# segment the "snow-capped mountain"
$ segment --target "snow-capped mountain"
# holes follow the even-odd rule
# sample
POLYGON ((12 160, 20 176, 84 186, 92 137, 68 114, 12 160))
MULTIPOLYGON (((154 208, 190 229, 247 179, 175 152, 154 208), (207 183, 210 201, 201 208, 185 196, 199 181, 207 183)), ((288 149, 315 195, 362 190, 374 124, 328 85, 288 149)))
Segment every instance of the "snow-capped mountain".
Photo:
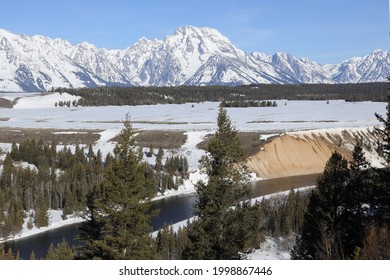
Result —
POLYGON ((177 29, 173 35, 167 36, 162 40, 150 40, 143 38, 125 50, 114 50, 100 49, 86 42, 74 46, 62 39, 52 39, 47 37, 19 35, 0 29, 0 91, 28 91, 47 90, 53 87, 89 87, 107 85, 175 86, 180 85, 233 85, 257 83, 351 83, 384 81, 390 74, 390 51, 378 50, 364 57, 350 59, 337 64, 320 64, 305 58, 297 58, 289 54, 281 53, 270 55, 259 52, 247 53, 235 47, 230 40, 214 29, 185 26, 177 29))

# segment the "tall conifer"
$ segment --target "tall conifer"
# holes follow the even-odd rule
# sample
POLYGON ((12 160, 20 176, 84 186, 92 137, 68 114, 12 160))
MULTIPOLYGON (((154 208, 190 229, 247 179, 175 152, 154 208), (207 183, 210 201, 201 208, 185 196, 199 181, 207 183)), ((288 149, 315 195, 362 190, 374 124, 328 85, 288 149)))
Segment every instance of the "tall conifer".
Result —
POLYGON ((114 156, 110 165, 106 167, 105 175, 102 189, 93 200, 93 209, 89 209, 90 219, 89 225, 92 223, 99 228, 86 228, 86 233, 83 238, 88 240, 88 254, 87 258, 108 259, 151 259, 157 256, 153 240, 150 235, 151 229, 150 222, 151 216, 151 203, 150 199, 153 194, 147 183, 141 160, 136 153, 134 137, 134 132, 128 114, 124 122, 124 127, 120 133, 118 142, 114 150, 114 156))
MULTIPOLYGON (((389 224, 390 222, 390 161, 390 89, 388 89, 386 93, 387 102, 386 111, 386 118, 376 113, 375 115, 383 127, 381 128, 376 128, 377 132, 383 137, 377 141, 382 143, 383 153, 383 157, 387 164, 387 168, 379 171, 381 179, 381 183, 379 189, 378 195, 380 202, 380 207, 379 211, 383 216, 383 221, 389 224)), ((390 81, 390 77, 386 78, 390 81)))
POLYGON ((318 180, 317 184, 317 188, 312 191, 304 218, 301 235, 298 237, 297 242, 292 251, 292 259, 338 259, 346 257, 344 253, 342 241, 342 233, 340 230, 342 209, 344 202, 344 197, 349 176, 348 162, 338 152, 334 152, 326 164, 324 171, 318 180))
POLYGON ((243 162, 244 154, 241 148, 236 129, 232 125, 231 121, 222 105, 221 105, 217 119, 218 129, 211 140, 208 146, 208 155, 202 158, 200 166, 203 171, 208 177, 208 182, 199 181, 196 186, 197 199, 195 206, 195 213, 199 218, 190 226, 188 235, 189 239, 189 244, 183 253, 183 257, 189 259, 235 259, 240 258, 237 248, 243 248, 243 241, 238 238, 233 238, 232 233, 240 234, 237 230, 236 220, 231 218, 234 210, 230 207, 246 192, 249 181, 249 174, 243 162))

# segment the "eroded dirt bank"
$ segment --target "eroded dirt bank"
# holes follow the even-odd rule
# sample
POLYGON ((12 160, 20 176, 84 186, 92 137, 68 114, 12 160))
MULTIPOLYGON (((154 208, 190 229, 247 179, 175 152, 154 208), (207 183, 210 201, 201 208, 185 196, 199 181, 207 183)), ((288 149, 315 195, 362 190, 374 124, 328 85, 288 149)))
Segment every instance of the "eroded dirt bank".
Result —
POLYGON ((373 129, 365 128, 354 128, 352 129, 341 129, 319 130, 285 134, 275 138, 264 145, 262 150, 256 154, 248 158, 247 164, 250 169, 256 173, 258 177, 265 178, 274 178, 318 173, 322 173, 326 163, 334 150, 338 150, 346 159, 351 160, 353 147, 359 140, 363 145, 366 157, 376 166, 380 166, 381 163, 377 151, 377 135, 373 129))

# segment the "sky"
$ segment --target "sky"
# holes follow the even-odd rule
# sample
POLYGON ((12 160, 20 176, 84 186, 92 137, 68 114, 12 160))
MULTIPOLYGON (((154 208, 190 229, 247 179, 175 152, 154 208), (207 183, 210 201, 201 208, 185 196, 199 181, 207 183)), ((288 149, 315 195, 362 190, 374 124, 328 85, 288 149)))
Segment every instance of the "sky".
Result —
POLYGON ((377 49, 390 50, 390 35, 389 0, 383 0, 237 0, 166 0, 162 1, 146 0, 142 1, 118 0, 68 0, 64 1, 42 0, 11 0, 0 3, 0 27, 16 34, 42 35, 54 38, 63 38, 74 44, 86 41, 100 48, 115 49, 124 49, 132 45, 141 37, 161 39, 172 34, 178 27, 188 25, 215 28, 228 38, 237 47, 247 52, 257 51, 272 54, 276 52, 284 52, 299 57, 305 57, 320 63, 337 63, 355 56, 364 56, 377 49))

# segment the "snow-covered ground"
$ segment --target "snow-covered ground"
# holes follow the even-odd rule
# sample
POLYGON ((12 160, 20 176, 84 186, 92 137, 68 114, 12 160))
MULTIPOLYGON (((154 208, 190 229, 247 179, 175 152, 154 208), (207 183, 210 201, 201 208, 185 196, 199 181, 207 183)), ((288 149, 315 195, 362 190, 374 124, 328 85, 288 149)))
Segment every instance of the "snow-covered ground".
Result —
POLYGON ((36 96, 42 94, 39 92, 11 92, 13 93, 0 92, 0 98, 3 98, 12 101, 16 100, 18 98, 33 96, 36 96))
POLYGON ((14 109, 44 109, 56 107, 55 105, 62 101, 63 102, 69 102, 76 101, 81 98, 80 97, 74 96, 67 93, 60 93, 56 92, 56 93, 43 94, 39 95, 33 95, 20 98, 14 106, 14 109))
POLYGON ((121 129, 120 128, 117 128, 113 129, 107 129, 100 133, 101 137, 100 138, 95 144, 93 148, 95 153, 99 150, 101 151, 103 159, 105 158, 107 154, 112 153, 115 146, 115 143, 111 141, 110 140, 115 137, 119 133, 121 129))
POLYGON ((265 241, 260 245, 260 249, 258 249, 251 253, 246 256, 248 260, 288 260, 292 257, 290 257, 290 252, 284 248, 281 248, 280 244, 285 240, 280 240, 270 237, 266 237, 265 241))
MULTIPOLYGON (((134 128, 145 129, 196 131, 201 130, 215 130, 219 106, 219 102, 213 102, 160 105, 85 107, 54 107, 55 102, 78 99, 67 94, 52 93, 44 96, 28 93, 26 97, 21 98, 22 94, 3 93, 1 96, 12 99, 14 95, 20 98, 17 103, 13 109, 0 109, 0 118, 10 120, 0 122, 0 127, 48 128, 97 129, 105 130, 110 129, 118 129, 122 127, 122 121, 129 112, 134 128)), ((331 100, 329 105, 324 101, 292 101, 280 100, 277 107, 239 108, 227 108, 228 113, 237 129, 244 131, 262 131, 271 133, 275 131, 296 131, 323 128, 356 127, 360 126, 365 127, 379 124, 373 113, 385 114, 385 102, 346 102, 342 100, 331 100)))

